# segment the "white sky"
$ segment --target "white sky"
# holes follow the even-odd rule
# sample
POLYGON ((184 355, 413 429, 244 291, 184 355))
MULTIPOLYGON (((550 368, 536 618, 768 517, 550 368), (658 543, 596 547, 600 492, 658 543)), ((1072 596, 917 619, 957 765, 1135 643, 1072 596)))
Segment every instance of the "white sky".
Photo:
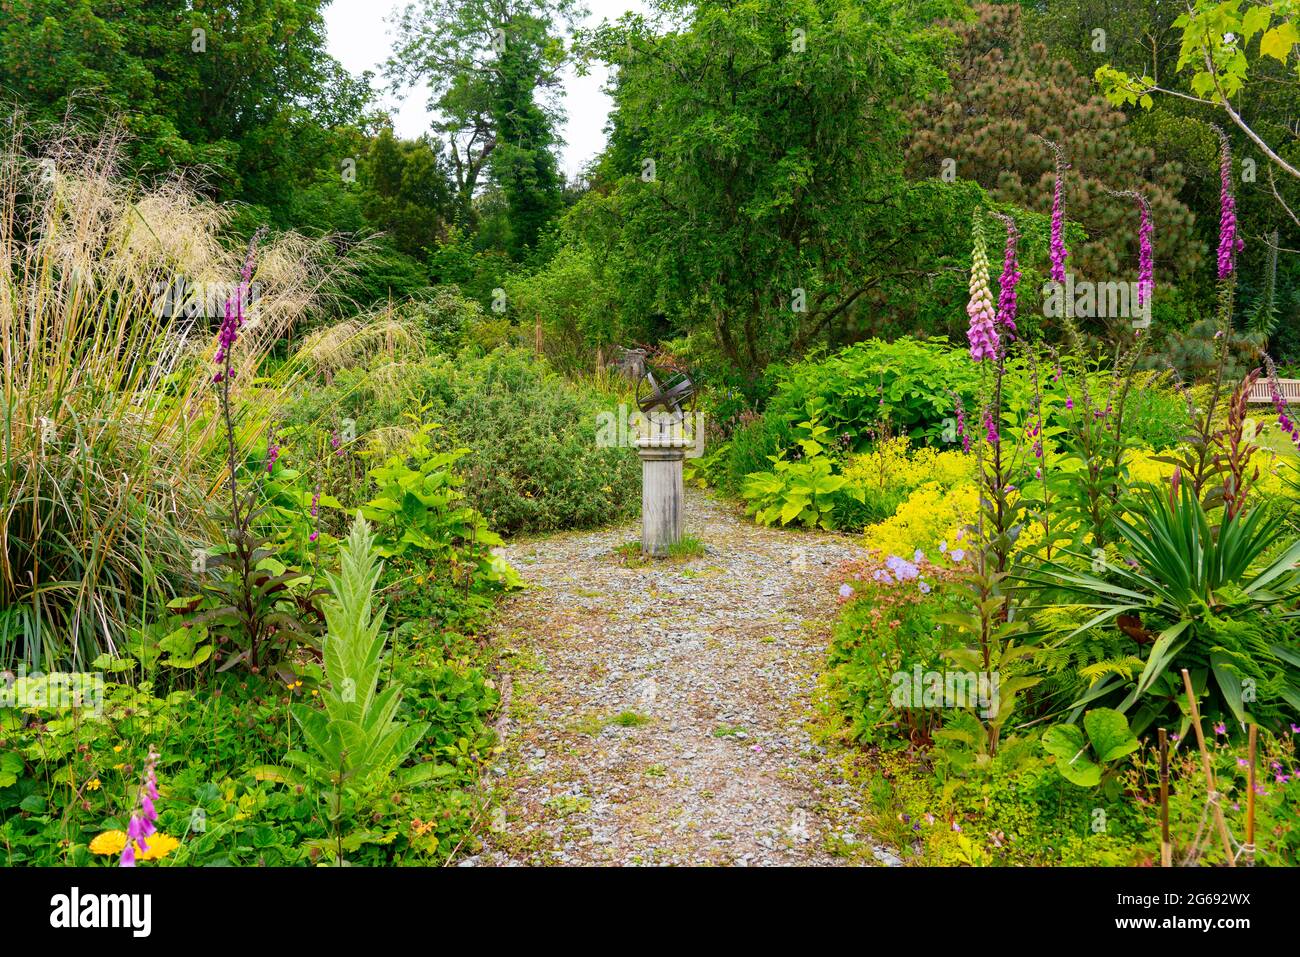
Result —
MULTIPOLYGON (((324 13, 328 31, 328 51, 355 75, 369 69, 376 73, 376 86, 382 85, 381 65, 389 54, 392 38, 387 21, 406 0, 331 0, 324 13)), ((607 80, 607 71, 595 64, 587 76, 579 77, 570 69, 565 71, 563 103, 568 119, 561 132, 566 144, 561 155, 561 168, 571 179, 603 148, 605 141, 603 130, 610 108, 610 99, 601 91, 607 80)), ((423 87, 410 91, 402 102, 382 93, 380 103, 392 111, 397 135, 412 139, 428 131, 427 94, 423 87)), ((588 22, 594 24, 606 19, 613 20, 629 10, 645 12, 642 0, 585 0, 592 15, 588 22)))

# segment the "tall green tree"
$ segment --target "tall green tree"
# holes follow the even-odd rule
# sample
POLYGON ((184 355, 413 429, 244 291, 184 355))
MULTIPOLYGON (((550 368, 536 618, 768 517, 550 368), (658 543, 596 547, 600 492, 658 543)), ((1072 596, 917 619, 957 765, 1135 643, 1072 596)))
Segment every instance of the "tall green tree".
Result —
POLYGON ((371 143, 361 179, 363 209, 367 220, 374 228, 384 231, 394 247, 409 256, 422 260, 445 236, 451 214, 452 200, 449 182, 433 144, 426 139, 407 141, 396 139, 391 128, 385 126, 371 143))
POLYGON ((83 128, 120 118, 131 138, 128 158, 135 170, 149 175, 183 167, 202 167, 217 198, 236 199, 263 207, 278 221, 289 219, 303 184, 318 180, 342 191, 340 169, 350 141, 347 128, 361 121, 370 96, 368 79, 354 79, 325 52, 324 0, 5 0, 0 26, 0 94, 14 99, 33 125, 57 126, 67 117, 83 128))
POLYGON ((955 3, 888 0, 706 0, 690 4, 661 0, 653 20, 633 15, 593 32, 584 48, 616 68, 612 142, 599 171, 597 194, 570 214, 606 267, 617 265, 619 286, 630 310, 665 315, 682 329, 708 331, 731 366, 755 377, 769 361, 835 337, 891 282, 928 283, 952 239, 964 235, 974 192, 904 179, 901 152, 907 125, 900 105, 944 84, 942 64, 953 37, 934 22, 958 12, 955 3))
MULTIPOLYGON (((1205 246, 1194 231, 1195 216, 1177 197, 1185 179, 1178 163, 1157 162, 1155 153, 1133 136, 1124 113, 1109 106, 1069 61, 1056 58, 1024 28, 1020 8, 1013 4, 980 4, 975 19, 953 26, 961 42, 950 74, 951 88, 924 101, 910 111, 915 128, 907 146, 907 168, 916 176, 939 176, 948 163, 955 175, 979 182, 995 199, 1045 213, 1051 209, 1056 157, 1040 136, 1059 144, 1070 167, 1066 174, 1067 217, 1084 225, 1089 241, 1072 247, 1069 268, 1078 278, 1099 281, 1135 277, 1138 252, 1138 216, 1135 201, 1106 191, 1139 190, 1149 201, 1156 224, 1155 249, 1162 286, 1174 277, 1190 277, 1204 258, 1205 246)), ((1029 288, 1023 293, 1027 305, 1036 305, 1037 291, 1029 288)))
POLYGON ((438 116, 433 129, 443 137, 456 184, 460 225, 473 226, 475 219, 474 201, 485 169, 501 193, 508 209, 506 247, 516 260, 536 245, 541 228, 560 209, 562 181, 554 152, 559 143, 556 130, 563 113, 554 94, 566 55, 564 40, 574 24, 586 14, 577 0, 419 0, 407 6, 397 21, 398 43, 388 69, 399 87, 428 84, 431 111, 438 116))

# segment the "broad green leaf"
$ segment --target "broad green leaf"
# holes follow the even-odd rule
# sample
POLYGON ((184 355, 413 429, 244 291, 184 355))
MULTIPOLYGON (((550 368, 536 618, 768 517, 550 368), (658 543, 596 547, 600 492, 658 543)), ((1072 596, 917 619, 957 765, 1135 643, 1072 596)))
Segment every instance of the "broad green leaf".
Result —
POLYGON ((1220 651, 1213 651, 1210 657, 1211 670, 1227 704, 1237 720, 1244 723, 1249 720, 1243 701, 1241 679, 1231 666, 1231 657, 1220 651))
POLYGON ((1118 711, 1108 708, 1099 708, 1088 711, 1084 718, 1084 726, 1097 761, 1103 765, 1136 750, 1139 746, 1139 741, 1130 731, 1127 719, 1118 711))
POLYGON ((1059 724, 1047 729, 1042 736, 1042 745, 1047 752, 1056 758, 1055 767, 1066 780, 1083 787, 1095 786, 1100 782, 1101 770, 1088 756, 1083 731, 1075 725, 1059 724))
POLYGON ((267 765, 259 765, 252 768, 247 772, 256 780, 292 785, 301 785, 306 783, 302 775, 294 769, 281 766, 267 765))
POLYGON ((1251 40, 1255 34, 1266 28, 1271 18, 1271 9, 1266 5, 1259 5, 1248 8, 1242 19, 1240 28, 1241 40, 1243 46, 1251 40))

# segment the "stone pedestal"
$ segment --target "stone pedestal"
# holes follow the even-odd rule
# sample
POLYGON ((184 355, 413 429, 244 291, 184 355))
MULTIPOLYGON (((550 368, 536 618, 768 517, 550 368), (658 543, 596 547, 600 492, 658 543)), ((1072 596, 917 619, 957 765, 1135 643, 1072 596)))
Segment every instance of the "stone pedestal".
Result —
POLYGON ((667 555, 671 546, 679 542, 682 536, 684 492, 683 465, 687 450, 694 445, 679 435, 652 435, 638 437, 636 444, 643 471, 642 524, 641 548, 644 555, 662 557, 667 555))

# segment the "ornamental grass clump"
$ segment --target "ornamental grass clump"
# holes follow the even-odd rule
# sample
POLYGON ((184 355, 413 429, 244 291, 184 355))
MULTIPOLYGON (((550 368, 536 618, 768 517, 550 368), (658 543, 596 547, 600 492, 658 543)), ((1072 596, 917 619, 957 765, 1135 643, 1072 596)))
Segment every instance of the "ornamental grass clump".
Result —
MULTIPOLYGON (((126 182, 118 173, 119 141, 110 133, 89 147, 70 137, 29 148, 16 116, 9 139, 0 144, 0 446, 0 663, 37 669, 86 668, 99 654, 119 648, 129 629, 176 594, 192 576, 193 549, 212 543, 216 533, 203 505, 221 484, 220 424, 208 361, 219 347, 199 300, 237 270, 238 256, 220 240, 229 212, 197 198, 185 182, 174 179, 152 186, 126 182)), ((311 307, 325 274, 317 265, 320 248, 298 237, 284 236, 263 247, 259 263, 258 321, 245 329, 237 373, 249 376, 281 334, 311 307)), ((291 374, 286 372, 251 395, 237 428, 237 444, 245 453, 257 439, 257 426, 291 374)))

